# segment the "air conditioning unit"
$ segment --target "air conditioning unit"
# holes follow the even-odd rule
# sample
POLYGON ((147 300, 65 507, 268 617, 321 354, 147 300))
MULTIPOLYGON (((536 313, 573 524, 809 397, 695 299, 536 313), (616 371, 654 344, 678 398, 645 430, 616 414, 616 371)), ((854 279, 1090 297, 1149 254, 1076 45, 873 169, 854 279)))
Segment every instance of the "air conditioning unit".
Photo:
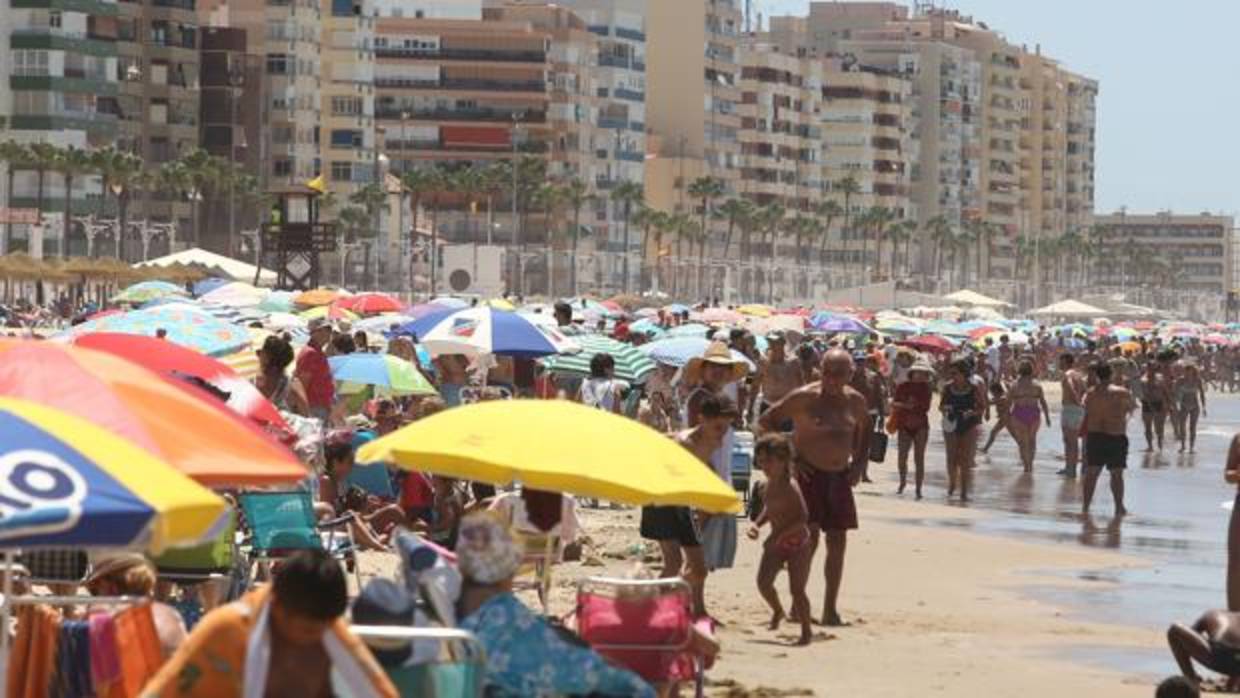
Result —
POLYGON ((501 296, 505 290, 503 278, 504 259, 505 249, 499 246, 475 245, 445 245, 440 248, 439 286, 444 292, 456 295, 470 295, 485 298, 501 296))

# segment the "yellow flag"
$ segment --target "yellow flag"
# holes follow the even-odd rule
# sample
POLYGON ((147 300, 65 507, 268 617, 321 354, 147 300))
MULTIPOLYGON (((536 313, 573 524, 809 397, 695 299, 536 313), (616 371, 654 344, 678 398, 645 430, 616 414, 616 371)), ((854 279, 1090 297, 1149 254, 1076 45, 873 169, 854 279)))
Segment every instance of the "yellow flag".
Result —
POLYGON ((323 175, 319 174, 314 178, 306 182, 305 186, 310 189, 320 194, 326 193, 326 184, 323 175))

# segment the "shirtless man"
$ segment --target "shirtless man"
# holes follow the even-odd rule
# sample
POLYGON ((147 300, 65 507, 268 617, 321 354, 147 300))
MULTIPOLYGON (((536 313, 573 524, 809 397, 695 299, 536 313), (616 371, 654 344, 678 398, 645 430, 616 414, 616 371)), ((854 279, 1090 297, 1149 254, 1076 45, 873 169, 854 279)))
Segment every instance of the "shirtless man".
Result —
POLYGON ((1086 446, 1083 491, 1083 514, 1088 514, 1098 479, 1104 466, 1109 471, 1116 516, 1122 516, 1127 513, 1123 505, 1124 484, 1123 471, 1126 467, 1128 440, 1126 435, 1127 419, 1132 409, 1131 393, 1125 388, 1113 384, 1112 368, 1107 362, 1100 362, 1093 369, 1098 382, 1097 386, 1089 391, 1084 400, 1085 409, 1084 428, 1086 432, 1086 446))
POLYGON ((461 405, 461 390, 468 382, 468 361, 464 355, 449 354, 436 357, 434 363, 439 381, 440 394, 446 404, 450 407, 455 407, 461 405))
POLYGON ((876 424, 880 424, 886 412, 886 392, 883 378, 873 365, 873 356, 858 352, 854 354, 855 367, 849 385, 866 399, 868 421, 865 427, 865 435, 864 452, 866 456, 862 464, 861 481, 868 483, 873 481, 868 477, 869 452, 871 436, 876 424))
POLYGON ((826 555, 824 567, 826 589, 822 621, 828 625, 843 625, 837 606, 843 574, 848 530, 857 528, 857 517, 852 488, 859 480, 868 454, 865 450, 866 426, 868 419, 866 398, 848 385, 853 373, 853 363, 847 351, 835 349, 827 352, 822 361, 821 380, 798 389, 773 406, 759 420, 759 431, 773 431, 785 418, 793 421, 792 437, 797 459, 800 483, 808 506, 811 537, 811 561, 820 530, 825 537, 826 555))
POLYGON ((1151 361, 1146 366, 1146 373, 1140 384, 1140 403, 1148 452, 1152 451, 1155 437, 1159 451, 1163 450, 1167 410, 1171 398, 1168 383, 1160 372, 1158 362, 1151 361))
MULTIPOLYGON (((766 336, 769 348, 765 360, 761 362, 760 374, 756 380, 761 388, 761 401, 759 407, 759 414, 763 413, 791 392, 803 384, 801 368, 798 363, 789 359, 786 353, 786 340, 783 332, 774 332, 766 336)), ((781 431, 791 431, 791 422, 785 422, 779 426, 781 431)))
MULTIPOLYGON (((642 509, 640 531, 643 538, 657 541, 661 549, 663 561, 662 578, 682 576, 692 589, 695 616, 706 616, 704 589, 707 572, 706 560, 701 543, 699 523, 695 515, 688 507, 672 506, 649 506, 642 509)), ((695 427, 678 433, 675 437, 678 442, 696 456, 707 468, 711 468, 711 459, 722 443, 722 439, 738 413, 734 403, 726 396, 711 394, 703 397, 698 404, 699 423, 695 427)))
POLYGON ((1190 627, 1177 623, 1168 628, 1167 637, 1171 651, 1184 677, 1196 685, 1200 685, 1202 679, 1193 664, 1194 660, 1203 666, 1226 677, 1227 692, 1240 691, 1240 613, 1214 610, 1205 613, 1190 627))
POLYGON ((1075 365, 1075 357, 1070 353, 1064 352, 1059 359, 1059 367, 1062 373, 1061 384, 1062 401, 1061 410, 1061 422, 1065 459, 1065 468, 1056 473, 1071 478, 1075 478, 1080 454, 1080 428, 1085 412, 1083 401, 1087 388, 1087 379, 1075 365))

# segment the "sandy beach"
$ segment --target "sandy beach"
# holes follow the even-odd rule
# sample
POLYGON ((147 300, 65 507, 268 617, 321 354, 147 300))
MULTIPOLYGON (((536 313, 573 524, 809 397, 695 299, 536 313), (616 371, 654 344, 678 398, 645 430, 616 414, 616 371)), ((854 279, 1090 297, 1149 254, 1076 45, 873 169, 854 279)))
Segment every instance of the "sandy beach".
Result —
MULTIPOLYGON (((719 632, 724 654, 709 675, 713 696, 807 696, 852 695, 872 697, 916 695, 1042 697, 1050 695, 1130 698, 1152 696, 1151 678, 1129 676, 1070 660, 1074 649, 1117 647, 1157 649, 1163 638, 1151 630, 1085 622, 1067 611, 1029 598, 1022 590, 1029 585, 1091 588, 1107 582, 1060 579, 1043 574, 1054 570, 1137 567, 1144 563, 1137 558, 1065 545, 1030 544, 952 529, 951 522, 989 515, 959 508, 891 496, 886 485, 874 484, 857 490, 862 529, 852 535, 841 605, 850 628, 817 628, 814 643, 806 648, 790 646, 796 635, 791 624, 774 633, 765 627, 770 614, 753 587, 760 544, 742 539, 735 568, 711 575, 706 589, 712 612, 726 624, 719 632), (911 525, 937 519, 938 526, 911 525)), ((588 575, 631 576, 641 557, 657 569, 657 547, 638 548, 637 510, 585 510, 581 514, 590 539, 583 561, 557 566, 551 612, 559 617, 572 611, 574 581, 588 575)), ((823 590, 820 550, 810 588, 811 601, 820 609, 823 590)), ((390 556, 371 556, 366 571, 394 564, 390 556)), ((778 587, 787 589, 783 575, 778 587)))

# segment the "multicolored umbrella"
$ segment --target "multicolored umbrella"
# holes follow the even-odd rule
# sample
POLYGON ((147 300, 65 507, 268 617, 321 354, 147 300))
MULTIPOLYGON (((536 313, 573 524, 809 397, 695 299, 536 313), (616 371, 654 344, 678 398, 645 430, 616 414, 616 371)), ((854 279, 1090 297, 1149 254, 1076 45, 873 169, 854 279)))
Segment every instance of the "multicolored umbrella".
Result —
POLYGON ((329 305, 346 296, 347 293, 338 289, 320 288, 302 292, 293 296, 292 301, 295 305, 303 307, 316 307, 329 305))
POLYGON ((704 338, 715 332, 715 329, 706 325, 698 323, 688 323, 669 328, 666 332, 666 337, 670 338, 677 337, 683 337, 704 338))
POLYGON ((277 290, 270 293, 266 298, 262 300, 258 306, 260 310, 271 312, 283 312, 287 313, 292 311, 294 307, 293 299, 295 294, 288 291, 281 291, 277 290))
POLYGON ((345 355, 330 357, 329 362, 333 378, 338 381, 356 384, 375 386, 382 393, 393 395, 437 395, 438 392, 425 376, 411 362, 390 354, 353 353, 345 355))
POLYGON ((307 321, 319 318, 325 318, 335 321, 343 320, 351 323, 360 319, 360 316, 353 312, 334 305, 321 305, 299 313, 299 316, 307 321))
POLYGON ((573 338, 581 348, 579 353, 546 357, 540 361, 548 371, 577 374, 588 376, 590 372, 590 364, 594 356, 601 353, 611 354, 615 361, 615 374, 617 378, 633 383, 642 383, 658 367, 652 360, 635 347, 609 338, 596 335, 583 335, 573 338))
POLYGON ((220 398, 235 412, 261 425, 280 432, 289 432, 290 428, 275 406, 251 383, 226 364, 170 342, 136 335, 97 333, 76 337, 74 345, 111 354, 138 364, 149 370, 179 379, 192 378, 203 381, 221 392, 220 398))
POLYGON ((182 287, 168 282, 160 281, 145 281, 130 286, 114 296, 111 300, 115 303, 142 304, 157 298, 168 296, 175 296, 188 297, 189 293, 182 287))
POLYGON ((0 502, 0 548, 68 547, 73 548, 141 548, 159 552, 173 544, 191 544, 205 539, 227 510, 226 502, 151 454, 85 419, 26 400, 0 397, 0 487, 5 495, 0 502))
POLYGON ((484 402, 441 412, 363 446, 357 455, 360 462, 385 462, 409 469, 504 486, 517 482, 535 489, 608 500, 633 505, 681 505, 718 513, 739 511, 740 501, 736 492, 672 439, 634 420, 564 400, 516 400, 484 402), (589 454, 589 467, 582 467, 583 454, 589 454), (599 447, 605 444, 623 445, 615 448, 599 447))
POLYGON ((343 309, 361 315, 375 315, 388 312, 398 312, 405 308, 405 304, 389 295, 380 293, 364 293, 339 299, 333 303, 333 307, 343 309))
POLYGON ((862 334, 870 334, 875 331, 856 318, 846 315, 841 315, 825 312, 820 312, 811 317, 808 322, 810 329, 825 333, 862 334))
MULTIPOLYGON (((705 338, 685 337, 668 338, 640 346, 638 349, 644 353, 655 362, 676 367, 684 366, 693 358, 703 356, 712 341, 705 338)), ((731 354, 734 359, 745 362, 749 371, 753 371, 757 368, 747 357, 735 350, 731 350, 731 354)))
POLYGON ((353 324, 354 331, 362 331, 370 333, 386 333, 392 330, 415 320, 413 316, 402 314, 385 314, 361 319, 353 324))
POLYGON ((704 310, 698 313, 690 313, 690 318, 695 321, 710 324, 721 324, 732 325, 740 322, 742 318, 741 314, 735 311, 724 308, 712 307, 704 310))
POLYGON ((193 283, 193 296, 200 297, 217 289, 232 283, 231 279, 227 279, 218 277, 210 277, 193 283))
POLYGON ((958 345, 951 341, 941 336, 935 335, 919 335, 897 342, 898 345, 909 347, 917 351, 930 353, 949 354, 957 349, 958 345))
POLYGON ((109 333, 131 334, 155 337, 160 330, 165 331, 167 340, 210 356, 220 356, 235 352, 249 344, 249 336, 244 327, 218 319, 203 309, 183 304, 174 304, 105 317, 74 326, 57 336, 69 340, 88 334, 104 332, 109 333))
POLYGON ((67 344, 21 340, 0 340, 0 395, 28 400, 80 416, 148 451, 202 484, 263 486, 294 483, 305 478, 308 472, 295 456, 247 420, 220 405, 212 405, 184 382, 172 380, 119 357, 67 344))
POLYGON ((630 333, 642 333, 656 339, 663 337, 667 333, 667 329, 658 324, 657 320, 650 318, 644 318, 634 322, 630 326, 630 333))
MULTIPOLYGON (((577 351, 579 347, 569 338, 556 329, 533 323, 519 313, 498 310, 487 307, 477 307, 454 312, 440 318, 424 331, 417 332, 420 341, 433 355, 452 354, 491 354, 530 358, 577 351)), ((416 329, 436 316, 431 316, 412 324, 416 329)))
POLYGON ((230 282, 200 296, 200 301, 207 304, 239 308, 261 308, 261 304, 270 296, 268 291, 243 282, 230 282))

